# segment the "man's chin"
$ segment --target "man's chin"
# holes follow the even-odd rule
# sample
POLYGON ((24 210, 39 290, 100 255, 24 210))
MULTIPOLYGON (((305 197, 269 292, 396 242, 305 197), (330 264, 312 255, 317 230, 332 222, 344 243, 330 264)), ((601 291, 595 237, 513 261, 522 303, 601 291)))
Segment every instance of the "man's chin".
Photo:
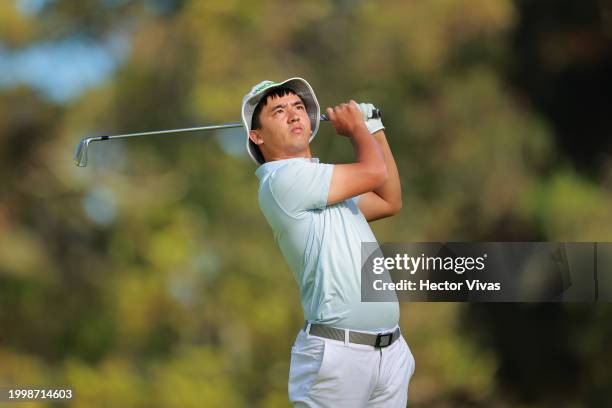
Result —
POLYGON ((308 144, 301 144, 298 146, 294 146, 286 152, 295 157, 298 157, 307 156, 309 152, 308 144))

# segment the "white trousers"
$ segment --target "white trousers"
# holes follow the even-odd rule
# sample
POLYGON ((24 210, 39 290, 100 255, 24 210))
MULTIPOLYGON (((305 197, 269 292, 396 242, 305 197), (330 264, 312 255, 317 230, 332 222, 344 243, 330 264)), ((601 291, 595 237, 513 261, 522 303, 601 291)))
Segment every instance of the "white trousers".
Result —
POLYGON ((303 329, 298 334, 292 348, 288 388, 290 401, 294 407, 331 407, 335 408, 346 407, 368 407, 403 408, 407 405, 409 381, 415 371, 415 361, 409 347, 401 335, 391 346, 380 348, 323 338, 307 334, 303 329))

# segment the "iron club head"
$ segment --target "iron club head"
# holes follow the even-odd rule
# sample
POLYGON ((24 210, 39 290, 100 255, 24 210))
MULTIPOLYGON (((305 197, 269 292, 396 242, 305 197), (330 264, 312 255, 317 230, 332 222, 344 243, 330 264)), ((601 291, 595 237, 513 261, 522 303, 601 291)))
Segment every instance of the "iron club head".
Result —
POLYGON ((79 143, 76 148, 74 155, 73 160, 76 165, 80 167, 87 167, 87 152, 89 144, 92 138, 83 138, 79 143))

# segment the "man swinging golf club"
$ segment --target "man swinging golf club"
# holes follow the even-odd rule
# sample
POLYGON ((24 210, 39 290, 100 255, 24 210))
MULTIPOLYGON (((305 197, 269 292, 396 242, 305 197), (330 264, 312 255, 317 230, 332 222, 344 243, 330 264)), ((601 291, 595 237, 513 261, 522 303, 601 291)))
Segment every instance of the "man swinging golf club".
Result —
POLYGON ((337 133, 350 138, 356 153, 356 162, 348 164, 325 164, 312 157, 309 145, 319 128, 320 108, 311 86, 302 78, 292 78, 282 82, 264 81, 254 86, 242 101, 242 117, 247 135, 247 148, 251 157, 259 166, 256 171, 259 182, 259 205, 273 231, 274 237, 298 284, 306 323, 292 346, 288 388, 290 401, 297 407, 406 407, 408 395, 408 384, 415 367, 414 358, 399 329, 399 307, 397 302, 361 302, 361 242, 377 242, 367 222, 396 214, 401 207, 401 190, 399 176, 380 119, 368 119, 374 106, 351 101, 325 110, 337 133))

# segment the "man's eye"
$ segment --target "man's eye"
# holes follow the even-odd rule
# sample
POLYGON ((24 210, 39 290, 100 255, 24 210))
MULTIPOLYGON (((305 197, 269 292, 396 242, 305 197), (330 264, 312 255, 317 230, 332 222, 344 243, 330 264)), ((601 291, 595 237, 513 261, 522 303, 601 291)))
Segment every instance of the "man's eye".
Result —
POLYGON ((301 110, 306 108, 302 105, 298 105, 297 108, 301 110))

